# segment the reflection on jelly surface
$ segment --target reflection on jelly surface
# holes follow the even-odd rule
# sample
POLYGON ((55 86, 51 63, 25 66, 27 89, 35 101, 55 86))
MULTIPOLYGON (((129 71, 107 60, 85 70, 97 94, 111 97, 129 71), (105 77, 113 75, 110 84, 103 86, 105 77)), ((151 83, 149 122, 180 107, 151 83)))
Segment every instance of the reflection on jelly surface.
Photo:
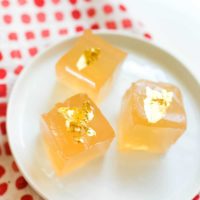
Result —
POLYGON ((163 153, 182 135, 186 128, 186 114, 184 108, 182 97, 180 91, 176 86, 166 83, 159 82, 157 83, 150 81, 144 80, 140 80, 133 84, 125 94, 123 98, 120 116, 119 125, 119 148, 122 150, 134 149, 135 150, 144 150, 152 152, 163 153))

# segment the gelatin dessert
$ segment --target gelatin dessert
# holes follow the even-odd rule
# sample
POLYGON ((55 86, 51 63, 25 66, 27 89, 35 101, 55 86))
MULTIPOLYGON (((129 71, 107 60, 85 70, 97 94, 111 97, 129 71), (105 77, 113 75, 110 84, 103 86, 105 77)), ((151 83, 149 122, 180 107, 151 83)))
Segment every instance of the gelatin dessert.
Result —
POLYGON ((42 133, 45 145, 56 172, 59 175, 63 175, 81 166, 85 163, 94 158, 105 153, 109 146, 115 135, 113 129, 97 107, 86 94, 78 94, 68 99, 63 103, 57 103, 52 110, 47 113, 42 115, 42 133))
POLYGON ((170 146, 176 142, 178 138, 182 135, 186 128, 186 114, 184 108, 182 97, 180 90, 175 86, 167 83, 159 82, 154 82, 146 80, 141 80, 132 84, 132 86, 128 89, 123 98, 119 122, 119 148, 122 150, 141 150, 158 153, 163 153, 167 151, 170 146))
POLYGON ((100 102, 109 92, 112 85, 112 81, 117 73, 117 68, 120 63, 125 59, 126 53, 110 44, 97 35, 93 34, 90 30, 86 30, 82 36, 76 41, 72 49, 71 49, 64 55, 59 60, 56 65, 56 70, 57 78, 60 82, 73 89, 77 92, 83 93, 87 93, 95 102, 100 102))

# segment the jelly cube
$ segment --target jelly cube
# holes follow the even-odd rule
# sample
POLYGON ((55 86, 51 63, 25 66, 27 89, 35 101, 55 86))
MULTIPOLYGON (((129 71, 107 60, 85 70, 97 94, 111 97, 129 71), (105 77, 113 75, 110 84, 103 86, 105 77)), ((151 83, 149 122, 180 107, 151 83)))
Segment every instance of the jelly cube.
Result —
POLYGON ((155 82, 144 80, 140 80, 135 83, 128 89, 123 98, 120 117, 119 118, 119 148, 122 150, 141 150, 158 153, 163 153, 167 151, 170 146, 176 142, 178 138, 182 135, 186 128, 186 114, 184 108, 182 97, 180 90, 175 86, 171 84, 160 82, 157 83, 155 82))
POLYGON ((57 103, 52 110, 47 113, 42 115, 42 133, 45 145, 50 158, 57 174, 59 175, 63 175, 81 166, 88 161, 96 157, 105 153, 109 146, 115 135, 113 129, 97 107, 86 94, 78 94, 67 99, 64 103, 57 103))
POLYGON ((126 53, 114 47, 100 37, 94 34, 90 30, 86 30, 82 36, 76 41, 72 49, 67 52, 56 64, 56 72, 58 80, 65 85, 70 87, 76 91, 82 93, 86 93, 96 102, 100 102, 109 92, 111 88, 113 80, 116 74, 117 70, 117 66, 122 62, 126 55, 126 53))

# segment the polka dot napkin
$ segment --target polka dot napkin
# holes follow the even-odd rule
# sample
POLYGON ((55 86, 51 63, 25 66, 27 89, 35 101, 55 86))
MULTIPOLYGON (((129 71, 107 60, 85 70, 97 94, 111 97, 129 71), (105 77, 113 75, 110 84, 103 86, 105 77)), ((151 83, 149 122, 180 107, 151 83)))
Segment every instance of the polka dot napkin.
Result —
POLYGON ((7 200, 32 200, 41 199, 31 188, 19 171, 11 154, 7 140, 6 131, 5 119, 7 103, 10 91, 14 82, 24 67, 26 67, 33 57, 46 47, 59 40, 61 40, 69 35, 82 31, 86 28, 97 29, 122 29, 129 30, 139 35, 148 39, 151 39, 151 35, 144 30, 143 25, 140 21, 134 21, 130 19, 124 4, 114 0, 113 1, 99 0, 0 0, 0 133, 0 199, 7 200))
MULTIPOLYGON (((7 103, 12 86, 21 71, 26 67, 33 57, 46 47, 57 41, 61 40, 69 35, 82 31, 86 28, 97 29, 124 29, 147 39, 151 39, 151 35, 145 31, 142 22, 136 20, 130 19, 125 4, 117 0, 0 0, 0 199, 5 200, 37 200, 42 199, 37 194, 28 184, 20 172, 13 158, 7 141, 5 119, 6 115, 7 103)), ((196 196, 193 200, 198 200, 200 196, 196 196)))

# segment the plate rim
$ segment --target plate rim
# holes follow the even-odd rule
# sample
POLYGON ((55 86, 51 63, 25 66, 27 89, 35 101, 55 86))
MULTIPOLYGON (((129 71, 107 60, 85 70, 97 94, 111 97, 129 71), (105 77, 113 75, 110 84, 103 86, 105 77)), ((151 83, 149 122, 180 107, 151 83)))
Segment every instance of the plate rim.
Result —
MULTIPOLYGON (((45 199, 47 198, 45 194, 40 191, 36 185, 31 179, 29 175, 26 172, 23 167, 18 161, 17 157, 18 157, 15 152, 11 142, 12 138, 11 136, 12 134, 11 128, 12 120, 11 122, 10 117, 12 114, 11 109, 14 102, 16 92, 17 92, 18 85, 20 85, 21 81, 31 68, 31 66, 47 52, 50 51, 56 47, 54 46, 58 46, 73 39, 75 39, 79 37, 83 33, 76 33, 78 34, 73 34, 69 35, 62 39, 56 42, 53 42, 49 47, 45 48, 30 61, 15 82, 11 90, 11 92, 8 100, 7 109, 6 124, 8 141, 12 154, 13 157, 20 171, 34 191, 38 194, 43 198, 45 199)), ((93 31, 95 34, 100 35, 111 35, 122 37, 127 37, 132 40, 137 40, 143 43, 145 43, 166 54, 174 59, 179 62, 187 73, 192 77, 199 88, 200 88, 200 80, 198 80, 195 74, 190 70, 189 65, 185 58, 178 53, 179 52, 174 52, 172 53, 167 49, 161 45, 153 42, 133 33, 127 32, 129 31, 119 30, 109 30, 103 29, 101 30, 97 30, 93 31)), ((198 189, 194 189, 194 194, 191 194, 191 199, 192 199, 194 195, 198 193, 200 189, 200 181, 198 189)))

